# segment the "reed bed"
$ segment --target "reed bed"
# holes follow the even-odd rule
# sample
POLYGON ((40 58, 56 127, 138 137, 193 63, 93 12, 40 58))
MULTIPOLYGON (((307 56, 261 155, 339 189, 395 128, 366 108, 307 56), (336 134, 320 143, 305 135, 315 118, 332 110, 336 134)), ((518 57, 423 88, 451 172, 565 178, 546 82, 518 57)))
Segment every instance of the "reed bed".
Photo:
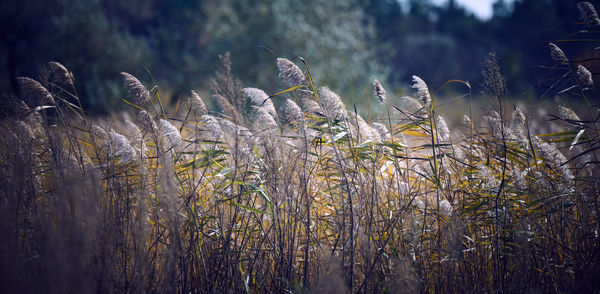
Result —
MULTIPOLYGON (((271 96, 257 88, 244 88, 233 78, 228 54, 212 85, 212 99, 221 111, 209 111, 203 99, 194 91, 174 107, 164 106, 156 86, 149 90, 138 78, 122 72, 131 112, 108 119, 87 117, 79 102, 72 73, 55 61, 42 79, 20 78, 22 96, 7 101, 11 109, 0 130, 0 236, 2 289, 8 292, 86 293, 90 292, 265 293, 299 292, 316 293, 590 293, 599 289, 600 267, 599 141, 597 98, 591 76, 582 65, 571 69, 571 81, 587 104, 588 113, 577 113, 566 105, 552 111, 551 122, 536 121, 520 108, 504 106, 507 91, 494 55, 484 65, 485 91, 495 106, 482 110, 483 121, 474 121, 471 113, 465 113, 464 122, 451 124, 438 114, 438 99, 421 78, 414 76, 414 97, 393 98, 377 80, 371 99, 380 103, 381 110, 364 119, 357 109, 348 110, 337 93, 326 87, 317 87, 306 63, 277 58, 284 90, 271 96), (540 135, 532 125, 552 123, 556 131, 540 135)), ((552 43, 552 56, 559 66, 572 66, 565 54, 552 43)), ((465 88, 470 98, 471 84, 454 80, 465 88)))

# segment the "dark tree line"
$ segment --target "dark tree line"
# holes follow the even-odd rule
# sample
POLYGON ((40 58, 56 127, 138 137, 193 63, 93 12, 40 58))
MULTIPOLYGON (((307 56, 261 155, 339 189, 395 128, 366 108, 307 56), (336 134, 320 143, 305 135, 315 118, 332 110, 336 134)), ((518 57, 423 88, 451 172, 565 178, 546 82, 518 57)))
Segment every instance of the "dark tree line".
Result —
MULTIPOLYGON (((235 74, 246 84, 274 91, 282 87, 271 83, 276 74, 274 62, 276 56, 289 57, 302 56, 309 62, 319 80, 336 88, 351 100, 364 95, 374 76, 386 82, 386 89, 401 89, 415 73, 436 89, 449 79, 469 80, 473 84, 480 83, 481 64, 489 52, 497 52, 512 94, 537 93, 536 84, 543 69, 540 65, 549 65, 548 41, 567 37, 578 29, 575 23, 579 16, 573 0, 522 0, 514 2, 499 0, 494 4, 494 16, 488 20, 479 19, 452 0, 441 6, 436 6, 428 1, 412 0, 402 4, 395 0, 277 1, 262 1, 256 4, 241 0, 170 1, 66 0, 23 0, 0 2, 0 90, 4 93, 17 93, 16 76, 36 77, 48 61, 60 61, 73 72, 86 109, 102 112, 122 104, 119 100, 123 90, 118 79, 118 71, 128 71, 149 83, 157 83, 174 99, 189 88, 206 88, 218 61, 217 55, 228 51, 232 53, 235 74)), ((587 49, 575 43, 564 43, 560 47, 572 56, 589 56, 587 49)))

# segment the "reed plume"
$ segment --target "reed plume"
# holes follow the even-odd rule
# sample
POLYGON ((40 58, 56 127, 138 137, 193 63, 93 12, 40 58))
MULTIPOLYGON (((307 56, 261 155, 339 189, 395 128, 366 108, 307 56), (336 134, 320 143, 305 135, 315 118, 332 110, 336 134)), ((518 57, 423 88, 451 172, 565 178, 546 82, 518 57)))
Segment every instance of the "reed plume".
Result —
POLYGON ((591 3, 587 2, 579 2, 576 4, 580 14, 581 19, 588 25, 591 26, 596 26, 600 25, 600 20, 596 11, 594 7, 591 3))
POLYGON ((192 106, 192 109, 197 110, 200 115, 204 115, 209 113, 204 102, 194 90, 190 90, 190 94, 189 98, 188 98, 192 106))
POLYGON ((379 102, 381 103, 385 103, 386 99, 387 99, 385 90, 381 84, 378 80, 375 80, 374 83, 374 94, 379 102))
POLYGON ((150 102, 151 100, 150 94, 146 87, 140 82, 137 78, 130 74, 125 72, 120 72, 124 84, 128 89, 128 96, 134 100, 136 104, 142 106, 150 102))
POLYGON ((277 58, 277 64, 279 71, 279 77, 284 81, 287 86, 291 87, 301 85, 303 85, 305 81, 305 76, 301 69, 295 64, 289 60, 284 58, 277 58))
POLYGON ((52 95, 42 84, 35 80, 27 77, 18 77, 17 80, 20 87, 21 95, 26 98, 30 101, 39 101, 42 103, 48 103, 51 105, 56 105, 56 102, 52 95))
POLYGON ((48 63, 51 71, 53 80, 60 83, 67 84, 74 84, 74 77, 72 73, 63 65, 58 62, 52 61, 48 63))

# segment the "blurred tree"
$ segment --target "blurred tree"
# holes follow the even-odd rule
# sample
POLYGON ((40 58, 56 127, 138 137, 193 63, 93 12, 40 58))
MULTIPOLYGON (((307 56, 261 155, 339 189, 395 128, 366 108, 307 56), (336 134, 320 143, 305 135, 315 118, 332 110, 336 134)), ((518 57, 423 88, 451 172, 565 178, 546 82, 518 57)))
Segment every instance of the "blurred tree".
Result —
MULTIPOLYGON (((530 86, 541 74, 539 65, 548 65, 547 43, 581 30, 577 8, 572 0, 497 0, 493 6, 494 14, 490 20, 480 20, 453 0, 441 6, 434 5, 431 1, 409 0, 401 2, 394 0, 308 0, 304 1, 270 0, 255 2, 244 0, 165 1, 151 0, 23 0, 0 2, 0 90, 4 93, 17 91, 15 76, 29 76, 35 78, 48 61, 57 60, 74 72, 79 92, 86 108, 93 111, 105 111, 124 105, 119 99, 123 91, 118 75, 120 71, 130 72, 151 87, 155 82, 168 94, 176 98, 191 88, 206 88, 218 61, 217 55, 230 50, 235 73, 246 85, 262 88, 271 94, 284 86, 275 82, 277 74, 275 58, 302 56, 306 59, 317 82, 327 85, 354 101, 369 94, 373 76, 386 81, 385 86, 391 91, 409 83, 413 74, 419 75, 435 88, 452 78, 468 80, 474 85, 479 84, 481 64, 490 51, 497 52, 510 89, 515 89, 514 94, 536 90, 530 86)), ((558 45, 570 56, 585 56, 590 49, 579 42, 565 42, 558 45)))
POLYGON ((210 55, 212 60, 217 54, 227 51, 231 52, 234 70, 246 84, 259 87, 271 92, 278 90, 281 86, 273 83, 276 75, 275 57, 292 58, 298 56, 304 57, 309 64, 312 73, 318 82, 325 84, 352 98, 359 98, 362 88, 371 86, 370 77, 377 72, 378 65, 374 53, 378 43, 370 43, 372 32, 357 1, 349 0, 321 1, 316 0, 302 1, 287 0, 283 1, 270 0, 253 3, 242 0, 208 1, 205 7, 205 11, 211 11, 207 21, 206 31, 211 45, 210 55))
MULTIPOLYGON (((2 89, 6 91, 8 87, 6 81, 12 81, 20 75, 36 78, 50 60, 60 61, 75 74, 76 82, 82 96, 85 108, 95 110, 107 110, 114 106, 118 92, 118 82, 116 81, 119 70, 139 66, 145 56, 145 42, 124 31, 119 31, 119 23, 108 17, 107 11, 100 1, 92 0, 70 1, 66 0, 44 1, 35 1, 25 0, 8 3, 4 2, 0 13, 3 27, 7 28, 2 35, 4 45, 1 56, 7 56, 6 66, 3 66, 0 72, 2 76, 2 89)), ((11 89, 16 92, 14 81, 11 89)))

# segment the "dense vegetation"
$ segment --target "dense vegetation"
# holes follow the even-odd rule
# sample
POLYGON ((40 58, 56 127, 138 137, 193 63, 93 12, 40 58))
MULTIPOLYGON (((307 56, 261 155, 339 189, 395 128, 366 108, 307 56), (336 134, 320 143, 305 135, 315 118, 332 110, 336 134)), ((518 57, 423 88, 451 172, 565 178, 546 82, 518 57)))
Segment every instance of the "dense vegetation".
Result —
MULTIPOLYGON (((412 96, 396 97, 377 80, 370 82, 372 91, 362 98, 378 105, 371 111, 345 106, 341 97, 313 76, 311 60, 274 58, 281 87, 272 96, 257 88, 245 87, 234 77, 229 53, 218 57, 220 64, 212 80, 209 100, 191 91, 173 106, 164 105, 158 85, 146 86, 132 74, 120 72, 128 112, 105 117, 91 117, 80 102, 76 77, 62 64, 51 61, 37 79, 18 77, 19 96, 7 96, 0 134, 0 291, 8 293, 175 292, 182 293, 298 292, 321 293, 450 293, 589 293, 600 288, 600 189, 599 185, 600 109, 592 72, 552 42, 543 53, 553 60, 544 79, 549 94, 573 98, 573 105, 552 106, 545 117, 507 103, 508 87, 495 54, 489 54, 482 68, 483 88, 489 106, 481 110, 470 103, 475 88, 468 81, 452 80, 447 83, 457 88, 466 104, 461 122, 450 122, 438 113, 448 104, 418 76, 412 76, 412 96)), ((579 33, 586 36, 600 27, 600 20, 591 3, 577 3, 582 15, 579 33)))

